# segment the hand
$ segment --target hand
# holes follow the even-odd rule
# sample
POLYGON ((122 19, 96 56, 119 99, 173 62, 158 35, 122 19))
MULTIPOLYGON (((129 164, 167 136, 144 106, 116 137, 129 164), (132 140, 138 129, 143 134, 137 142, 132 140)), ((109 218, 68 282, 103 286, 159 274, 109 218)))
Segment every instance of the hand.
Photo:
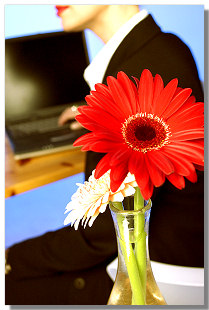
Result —
MULTIPOLYGON (((74 119, 75 117, 78 113, 77 108, 75 105, 64 110, 61 114, 58 120, 58 125, 61 126, 65 124, 67 122, 74 119)), ((75 120, 76 121, 70 122, 69 128, 73 130, 77 130, 83 127, 75 120)))
POLYGON ((7 262, 9 250, 9 249, 8 247, 5 251, 5 275, 9 274, 11 270, 11 267, 7 262))

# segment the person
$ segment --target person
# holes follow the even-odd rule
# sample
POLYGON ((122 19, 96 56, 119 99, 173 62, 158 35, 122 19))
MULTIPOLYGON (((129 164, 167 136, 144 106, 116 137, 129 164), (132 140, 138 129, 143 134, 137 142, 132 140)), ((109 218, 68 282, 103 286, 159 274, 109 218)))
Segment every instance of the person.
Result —
MULTIPOLYGON (((117 247, 112 219, 109 210, 99 215, 92 227, 84 228, 80 225, 77 231, 70 227, 66 227, 14 245, 8 250, 6 284, 6 304, 51 304, 92 305, 106 304, 113 284, 106 272, 106 267, 117 255, 117 247)), ((139 77, 143 69, 148 68, 153 74, 160 74, 166 84, 173 78, 178 78, 180 87, 191 87, 198 101, 203 101, 203 93, 195 62, 189 49, 178 37, 172 34, 162 32, 151 15, 145 11, 141 11, 137 5, 70 5, 66 6, 57 6, 58 14, 62 19, 64 31, 81 31, 88 28, 93 31, 104 41, 105 45, 85 71, 84 75, 92 90, 97 82, 105 83, 108 75, 116 76, 119 71, 123 71, 129 76, 139 77)), ((185 189, 179 191, 166 181, 162 186, 154 191, 152 198, 152 212, 150 222, 149 247, 151 260, 171 264, 184 266, 203 267, 204 247, 204 201, 203 172, 198 172, 198 182, 194 184, 186 181, 185 189)), ((91 152, 87 152, 85 175, 87 179, 103 155, 91 152)), ((61 123, 71 116, 68 112, 62 119, 61 123)))

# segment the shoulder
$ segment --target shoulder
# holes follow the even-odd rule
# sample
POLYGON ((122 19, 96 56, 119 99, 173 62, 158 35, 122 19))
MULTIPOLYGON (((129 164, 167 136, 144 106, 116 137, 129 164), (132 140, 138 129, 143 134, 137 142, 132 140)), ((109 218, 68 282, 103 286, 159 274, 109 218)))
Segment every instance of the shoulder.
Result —
MULTIPOLYGON (((131 42, 125 41, 130 43, 125 47, 121 45, 113 56, 106 71, 105 80, 108 75, 116 76, 118 71, 124 71, 129 76, 139 77, 143 69, 147 68, 152 72, 153 76, 160 73, 166 85, 173 78, 179 78, 179 86, 184 88, 189 87, 193 89, 193 93, 199 100, 203 100, 202 90, 195 61, 189 48, 179 37, 171 33, 165 33, 157 30, 154 35, 149 37, 149 39, 145 40, 143 44, 140 44, 136 39, 131 42)), ((137 40, 141 40, 139 36, 137 40)), ((135 36, 137 32, 135 29, 135 36)))

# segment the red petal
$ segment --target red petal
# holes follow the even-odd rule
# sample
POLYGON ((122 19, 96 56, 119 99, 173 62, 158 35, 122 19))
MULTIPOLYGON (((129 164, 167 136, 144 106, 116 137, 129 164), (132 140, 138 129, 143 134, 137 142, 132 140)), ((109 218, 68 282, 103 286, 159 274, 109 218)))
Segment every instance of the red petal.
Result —
MULTIPOLYGON (((138 89, 139 85, 139 81, 140 83, 139 79, 133 76, 132 77, 134 80, 136 84, 137 89, 138 89)), ((138 91, 137 90, 137 95, 138 95, 138 91)))
POLYGON ((131 103, 129 101, 123 89, 119 83, 114 77, 110 76, 108 76, 107 79, 108 86, 111 94, 114 100, 116 105, 120 107, 123 112, 125 113, 126 117, 128 117, 133 114, 132 113, 131 103))
POLYGON ((96 139, 95 138, 93 142, 92 140, 90 146, 89 150, 91 150, 95 152, 104 153, 106 153, 118 150, 121 146, 121 144, 120 143, 110 142, 112 141, 101 139, 103 140, 96 139))
POLYGON ((191 94, 192 90, 188 88, 186 88, 179 92, 177 96, 174 97, 170 103, 166 108, 162 115, 163 118, 166 119, 172 115, 174 113, 181 107, 191 94))
POLYGON ((156 101, 155 107, 153 107, 153 113, 158 115, 158 117, 162 117, 161 116, 165 110, 172 99, 177 87, 178 81, 177 79, 174 79, 169 82, 158 97, 156 101))
POLYGON ((176 155, 171 152, 172 151, 167 150, 166 154, 167 153, 169 158, 172 162, 175 168, 175 173, 177 173, 183 176, 188 176, 195 171, 195 169, 193 165, 188 159, 183 157, 183 156, 176 155))
POLYGON ((110 96, 109 90, 107 86, 104 84, 100 83, 96 83, 95 85, 95 89, 97 93, 98 92, 106 96, 110 96))
POLYGON ((141 76, 138 89, 139 101, 140 108, 141 112, 145 112, 149 113, 152 105, 153 95, 153 77, 151 73, 148 69, 144 69, 141 75, 141 76))
POLYGON ((151 111, 152 112, 156 111, 156 102, 159 96, 163 90, 164 88, 164 84, 162 79, 160 75, 158 74, 157 73, 154 79, 154 85, 153 98, 153 102, 152 106, 151 111))
POLYGON ((82 114, 86 115, 88 119, 89 119, 94 123, 98 124, 107 130, 115 132, 114 131, 121 133, 121 122, 120 122, 112 115, 108 113, 108 112, 98 108, 93 109, 90 107, 86 106, 85 109, 82 110, 82 114))
POLYGON ((187 117, 182 121, 179 120, 181 119, 176 118, 176 121, 171 122, 173 123, 167 122, 171 130, 171 132, 176 132, 176 133, 181 131, 190 130, 194 130, 198 128, 200 128, 204 126, 204 116, 202 115, 198 116, 196 116, 192 118, 187 117))
POLYGON ((120 149, 116 151, 113 155, 111 159, 111 166, 118 165, 120 162, 127 161, 129 160, 131 152, 126 148, 120 147, 120 149))
POLYGON ((197 104, 195 96, 191 95, 193 96, 191 96, 185 101, 184 105, 179 108, 178 113, 179 113, 189 108, 195 104, 197 104))
POLYGON ((148 169, 146 165, 145 158, 146 155, 145 155, 141 153, 133 152, 131 157, 129 161, 129 166, 128 166, 130 173, 134 174, 135 176, 136 181, 141 191, 142 195, 145 198, 143 199, 148 199, 151 197, 153 190, 153 185, 149 178, 148 169))
POLYGON ((176 187, 179 189, 183 189, 185 186, 185 182, 184 177, 181 176, 175 173, 171 173, 173 174, 166 176, 169 181, 176 187))
POLYGON ((185 156, 192 162, 198 165, 204 165, 204 152, 203 143, 197 140, 194 141, 196 142, 188 142, 190 141, 183 142, 177 141, 179 142, 173 143, 168 144, 170 145, 164 146, 164 150, 165 150, 174 154, 178 156, 185 156))
POLYGON ((129 166, 128 168, 131 174, 135 174, 141 161, 143 161, 144 163, 143 155, 140 153, 134 151, 134 152, 131 153, 129 161, 129 166))
POLYGON ((177 87, 177 88, 174 94, 174 97, 178 95, 183 89, 181 87, 177 87))
POLYGON ((135 85, 128 77, 125 73, 121 71, 121 72, 118 73, 117 78, 119 82, 124 90, 128 99, 131 104, 132 113, 135 114, 137 113, 138 101, 138 96, 137 89, 135 85))
MULTIPOLYGON (((107 111, 115 117, 119 119, 122 118, 123 120, 126 116, 126 115, 122 109, 118 106, 116 105, 114 101, 109 94, 109 96, 104 96, 103 94, 95 92, 92 92, 92 95, 86 96, 86 100, 89 106, 90 106, 93 108, 97 108, 102 109, 105 111, 107 111)), ((82 114, 82 111, 81 112, 82 114)))
POLYGON ((193 171, 188 175, 186 177, 189 181, 193 183, 197 182, 197 175, 195 171, 193 173, 193 171))
POLYGON ((73 146, 81 146, 92 141, 94 141, 95 137, 94 139, 94 134, 92 133, 88 133, 86 134, 85 134, 77 139, 75 141, 73 144, 73 146))
POLYGON ((144 154, 140 153, 133 153, 129 161, 129 171, 136 176, 135 177, 137 183, 140 188, 144 188, 146 185, 149 179, 148 169, 147 169, 146 165, 145 158, 144 154))
POLYGON ((95 137, 101 140, 101 139, 108 140, 109 140, 116 143, 124 143, 124 140, 121 134, 116 132, 111 132, 103 130, 102 131, 98 130, 100 131, 95 131, 95 137))
POLYGON ((122 183, 126 177, 128 173, 128 167, 127 162, 128 161, 124 162, 119 165, 115 166, 111 168, 110 177, 110 187, 112 191, 113 192, 117 191, 117 190, 122 183))
POLYGON ((177 122, 178 119, 178 123, 182 122, 186 119, 194 117, 194 115, 202 115, 204 112, 204 104, 202 103, 194 103, 196 104, 188 105, 190 106, 184 104, 183 107, 182 107, 168 119, 167 118, 167 123, 170 124, 177 122))
POLYGON ((144 199, 147 200, 150 198, 151 198, 151 197, 153 193, 153 189, 154 187, 151 181, 149 180, 145 187, 144 188, 140 188, 141 193, 144 199))
POLYGON ((78 114, 75 118, 82 126, 91 131, 105 130, 98 124, 92 123, 91 119, 90 121, 85 115, 78 114))
POLYGON ((171 139, 170 137, 170 141, 179 141, 192 140, 204 138, 204 128, 200 128, 200 129, 191 130, 187 130, 176 132, 173 133, 171 139))
POLYGON ((105 155, 99 162, 96 167, 95 172, 95 178, 97 179, 99 178, 110 169, 110 165, 111 153, 110 155, 109 153, 105 155))
POLYGON ((96 133, 92 132, 93 133, 88 133, 80 137, 75 141, 73 145, 75 146, 79 146, 83 145, 82 151, 83 150, 84 151, 91 150, 96 152, 105 153, 115 150, 117 150, 121 148, 121 144, 120 141, 117 140, 117 142, 109 136, 110 137, 107 136, 102 138, 101 139, 99 134, 97 135, 96 133))
POLYGON ((115 181, 114 182, 111 178, 110 183, 110 188, 113 193, 116 192, 121 185, 123 181, 119 180, 115 181))
POLYGON ((204 166, 199 166, 201 165, 194 164, 196 170, 203 171, 204 171, 204 166))
POLYGON ((80 114, 75 117, 75 118, 81 125, 87 129, 96 133, 97 135, 98 136, 106 138, 108 137, 110 140, 114 140, 117 142, 122 142, 123 140, 122 136, 121 131, 117 132, 118 131, 112 131, 107 128, 102 127, 102 123, 101 125, 100 122, 96 122, 96 123, 90 118, 87 117, 89 116, 82 114, 80 114))
POLYGON ((158 151, 152 151, 154 152, 149 152, 149 159, 154 163, 155 163, 158 168, 164 173, 168 175, 174 172, 174 168, 172 163, 167 156, 165 156, 162 152, 158 151))
POLYGON ((128 173, 128 163, 127 161, 123 161, 125 162, 121 162, 119 165, 115 166, 112 166, 111 169, 110 176, 113 181, 119 181, 124 180, 128 173))
POLYGON ((146 165, 148 169, 149 175, 151 180, 154 185, 154 186, 158 187, 162 185, 163 184, 165 180, 165 176, 163 172, 160 170, 158 168, 153 162, 149 160, 148 156, 148 152, 146 157, 145 155, 146 165))

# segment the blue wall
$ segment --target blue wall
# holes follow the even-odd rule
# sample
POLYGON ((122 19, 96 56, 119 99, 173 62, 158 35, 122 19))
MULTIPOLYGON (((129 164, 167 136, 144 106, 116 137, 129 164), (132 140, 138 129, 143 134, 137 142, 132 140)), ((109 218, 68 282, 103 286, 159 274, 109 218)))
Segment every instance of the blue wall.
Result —
MULTIPOLYGON (((5 206, 5 228, 6 246, 9 246, 15 242, 21 241, 27 238, 39 235, 49 230, 53 230, 63 227, 64 215, 65 206, 70 199, 72 194, 76 191, 76 182, 83 182, 84 177, 83 173, 78 175, 62 180, 11 198, 6 199, 5 206)), ((203 81, 204 77, 204 7, 201 5, 144 5, 140 7, 150 11, 163 30, 174 33, 181 37, 189 46, 197 63, 201 80, 203 81)), ((53 5, 5 5, 5 38, 45 32, 58 31, 62 30, 60 19, 57 16, 53 5)), ((90 58, 91 60, 103 45, 99 39, 89 31, 86 31, 86 35, 90 58)))
POLYGON ((64 213, 65 207, 73 194, 77 189, 76 183, 83 183, 85 174, 81 173, 51 184, 18 195, 10 198, 6 199, 5 212, 5 245, 6 247, 30 237, 35 237, 48 231, 52 231, 63 227, 63 223, 66 216, 64 213))

